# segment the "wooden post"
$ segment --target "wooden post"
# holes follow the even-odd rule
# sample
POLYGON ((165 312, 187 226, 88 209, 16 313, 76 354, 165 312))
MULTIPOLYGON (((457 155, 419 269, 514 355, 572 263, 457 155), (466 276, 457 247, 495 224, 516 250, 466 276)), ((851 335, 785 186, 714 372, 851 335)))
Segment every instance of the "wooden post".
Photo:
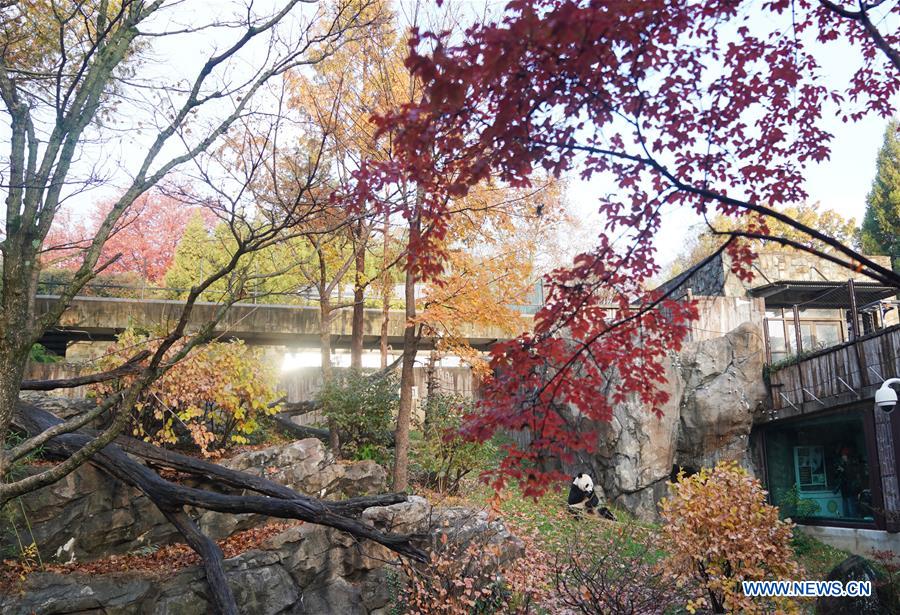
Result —
POLYGON ((792 309, 793 309, 793 318, 795 330, 796 353, 798 360, 803 351, 802 346, 802 338, 800 325, 799 310, 797 305, 795 304, 792 309))
POLYGON ((875 433, 879 468, 884 506, 886 529, 891 532, 897 532, 900 528, 900 481, 897 474, 897 468, 891 422, 891 415, 878 408, 869 410, 874 413, 875 433))
POLYGON ((860 334, 859 319, 855 294, 855 285, 853 279, 849 279, 848 284, 851 318, 851 339, 854 345, 854 350, 856 354, 858 368, 860 372, 860 386, 864 387, 871 384, 868 373, 866 360, 863 349, 859 343, 860 334))
POLYGON ((795 334, 795 351, 797 371, 800 388, 800 399, 801 405, 800 412, 803 412, 802 404, 806 402, 806 397, 805 386, 801 361, 802 347, 802 339, 800 325, 799 310, 796 304, 792 307, 793 313, 793 319, 795 334))

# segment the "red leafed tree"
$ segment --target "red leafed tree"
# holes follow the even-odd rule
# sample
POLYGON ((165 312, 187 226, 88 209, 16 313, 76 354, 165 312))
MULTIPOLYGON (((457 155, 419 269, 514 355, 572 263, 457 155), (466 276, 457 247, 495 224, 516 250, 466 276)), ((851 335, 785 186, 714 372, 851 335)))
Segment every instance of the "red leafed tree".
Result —
MULTIPOLYGON (((161 193, 148 193, 138 198, 122 217, 103 249, 101 259, 105 261, 120 255, 105 271, 112 273, 136 273, 149 282, 160 282, 171 264, 177 246, 189 221, 195 216, 212 217, 209 211, 195 205, 189 205, 161 193)), ((75 270, 80 266, 85 250, 112 206, 112 202, 99 204, 78 222, 75 215, 70 212, 59 219, 48 235, 44 257, 45 265, 75 270)))
POLYGON ((616 183, 618 190, 597 200, 604 222, 596 248, 576 258, 572 267, 555 271, 548 277, 548 302, 536 319, 533 333, 494 348, 492 362, 495 375, 487 390, 487 400, 464 428, 471 438, 486 439, 499 429, 530 429, 533 440, 526 450, 510 447, 497 478, 498 487, 511 477, 523 481, 527 493, 537 493, 559 474, 544 470, 546 458, 571 458, 572 451, 593 449, 597 438, 579 428, 584 422, 610 420, 613 405, 633 395, 658 414, 666 396, 655 386, 664 380, 663 359, 669 351, 678 351, 695 310, 676 286, 665 294, 646 290, 651 277, 659 272, 652 240, 660 228, 662 208, 679 207, 703 214, 757 214, 757 222, 749 228, 730 232, 725 245, 738 275, 746 276, 754 255, 747 239, 766 239, 810 251, 805 245, 769 234, 766 219, 775 219, 832 247, 826 257, 889 284, 900 284, 900 277, 841 243, 776 211, 771 205, 804 201, 804 168, 829 157, 832 136, 823 126, 823 118, 834 113, 850 122, 869 114, 887 117, 895 111, 900 83, 900 3, 878 0, 847 4, 808 0, 771 0, 760 3, 704 0, 510 0, 498 19, 474 25, 461 36, 414 32, 407 66, 423 85, 420 99, 376 121, 393 134, 397 156, 391 164, 371 164, 360 177, 367 191, 377 191, 394 182, 415 182, 423 196, 415 211, 424 228, 415 265, 427 276, 439 270, 432 239, 445 232, 448 203, 491 175, 513 186, 525 186, 535 170, 616 183), (857 71, 840 84, 819 59, 824 45, 843 40, 857 71))

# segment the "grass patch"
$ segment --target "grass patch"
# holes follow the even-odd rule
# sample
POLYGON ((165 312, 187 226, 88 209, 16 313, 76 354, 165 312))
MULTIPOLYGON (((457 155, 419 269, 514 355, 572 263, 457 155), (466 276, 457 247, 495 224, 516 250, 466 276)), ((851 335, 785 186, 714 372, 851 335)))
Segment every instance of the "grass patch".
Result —
POLYGON ((797 560, 806 572, 809 579, 824 580, 836 565, 851 555, 851 553, 826 544, 808 535, 799 528, 795 528, 792 540, 792 546, 797 557, 797 560))
MULTIPOLYGON (((568 513, 565 502, 566 490, 556 491, 552 490, 536 500, 522 497, 520 491, 514 486, 507 489, 499 506, 499 514, 518 532, 533 533, 542 549, 551 554, 561 553, 567 545, 588 539, 591 543, 601 544, 611 539, 616 526, 607 521, 594 518, 577 519, 568 513)), ((851 555, 849 552, 828 545, 810 536, 798 528, 793 533, 792 546, 798 561, 806 573, 805 578, 812 580, 824 580, 836 565, 851 555)), ((491 488, 481 483, 473 481, 462 492, 465 496, 445 500, 445 504, 469 506, 482 509, 490 506, 494 493, 491 488)), ((657 532, 660 525, 636 520, 627 511, 610 507, 618 522, 629 524, 647 532, 657 532)), ((654 561, 665 556, 665 551, 655 550, 647 555, 654 561)), ((429 494, 429 499, 436 502, 442 497, 429 494)), ((638 550, 639 546, 635 541, 634 548, 638 550)))
MULTIPOLYGON (((558 491, 551 490, 536 500, 523 497, 517 487, 511 486, 505 490, 497 511, 500 517, 518 533, 533 535, 541 548, 549 553, 562 553, 568 544, 583 543, 599 544, 609 540, 620 524, 628 524, 648 533, 657 530, 657 525, 636 521, 627 511, 610 507, 619 524, 613 523, 603 518, 587 516, 578 519, 568 512, 566 501, 567 493, 565 489, 558 491)), ((467 506, 480 509, 491 507, 494 493, 490 487, 474 481, 460 491, 466 495, 458 498, 444 499, 443 503, 467 506)), ((429 501, 440 503, 441 495, 433 499, 429 493, 429 501)))

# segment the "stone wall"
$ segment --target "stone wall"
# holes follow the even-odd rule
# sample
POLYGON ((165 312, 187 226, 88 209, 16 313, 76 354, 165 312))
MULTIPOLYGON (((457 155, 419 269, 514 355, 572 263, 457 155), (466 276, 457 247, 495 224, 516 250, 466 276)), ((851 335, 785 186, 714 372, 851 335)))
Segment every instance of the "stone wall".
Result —
MULTIPOLYGON (((749 289, 780 281, 834 281, 839 282, 851 279, 859 281, 873 281, 872 279, 858 272, 847 269, 829 261, 812 255, 796 251, 785 251, 781 252, 760 252, 752 264, 753 279, 749 281, 742 280, 732 273, 730 258, 725 254, 718 255, 695 273, 689 280, 683 281, 684 274, 677 276, 659 287, 665 291, 680 283, 678 294, 686 293, 689 288, 693 296, 710 296, 745 297, 749 289)), ((886 256, 868 256, 871 260, 890 269, 890 258, 886 256)))
MULTIPOLYGON (((873 280, 861 273, 847 269, 830 261, 809 254, 794 252, 763 252, 758 255, 753 264, 754 277, 752 281, 743 283, 744 288, 751 288, 778 281, 834 281, 841 282, 851 279, 872 282, 873 280)), ((889 256, 866 256, 878 264, 890 269, 891 265, 889 256)))

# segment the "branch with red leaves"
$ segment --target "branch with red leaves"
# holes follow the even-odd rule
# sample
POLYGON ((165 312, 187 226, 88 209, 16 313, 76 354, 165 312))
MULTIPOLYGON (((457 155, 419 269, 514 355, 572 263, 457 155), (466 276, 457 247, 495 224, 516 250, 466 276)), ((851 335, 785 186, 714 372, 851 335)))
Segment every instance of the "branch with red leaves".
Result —
MULTIPOLYGON (((781 213, 777 206, 806 200, 805 169, 829 158, 832 136, 826 128, 827 104, 838 106, 840 117, 852 122, 866 115, 893 116, 900 87, 896 34, 882 35, 865 26, 869 10, 900 11, 875 1, 845 15, 834 2, 770 0, 761 5, 703 0, 586 3, 575 0, 511 1, 497 20, 474 24, 459 38, 431 32, 413 32, 407 66, 422 85, 420 99, 376 120, 382 131, 391 133, 396 157, 388 164, 369 164, 358 175, 367 196, 401 181, 416 185, 425 197, 419 210, 424 226, 439 230, 446 225, 447 204, 489 178, 513 186, 527 186, 536 171, 560 177, 575 172, 581 179, 610 178, 619 186, 614 194, 597 199, 604 222, 598 247, 547 277, 548 301, 535 320, 535 333, 495 347, 492 362, 495 374, 477 419, 468 426, 467 436, 483 440, 499 429, 528 429, 533 435, 528 450, 508 448, 498 485, 508 476, 524 481, 526 494, 539 493, 554 476, 540 468, 547 457, 569 458, 592 438, 576 431, 570 416, 609 421, 614 405, 633 396, 657 414, 667 399, 659 387, 665 380, 664 355, 681 347, 687 323, 697 315, 690 304, 658 297, 646 289, 660 270, 652 238, 661 230, 663 206, 697 214, 759 215, 752 228, 731 238, 769 239, 765 219, 775 219, 830 247, 830 254, 781 238, 771 240, 812 253, 891 285, 900 285, 899 275, 838 241, 781 213), (859 49, 857 70, 843 85, 819 68, 820 47, 838 38, 859 49)), ((726 243, 734 273, 748 281, 755 255, 748 240, 726 243)), ((428 272, 440 261, 423 241, 416 262, 428 272)))

